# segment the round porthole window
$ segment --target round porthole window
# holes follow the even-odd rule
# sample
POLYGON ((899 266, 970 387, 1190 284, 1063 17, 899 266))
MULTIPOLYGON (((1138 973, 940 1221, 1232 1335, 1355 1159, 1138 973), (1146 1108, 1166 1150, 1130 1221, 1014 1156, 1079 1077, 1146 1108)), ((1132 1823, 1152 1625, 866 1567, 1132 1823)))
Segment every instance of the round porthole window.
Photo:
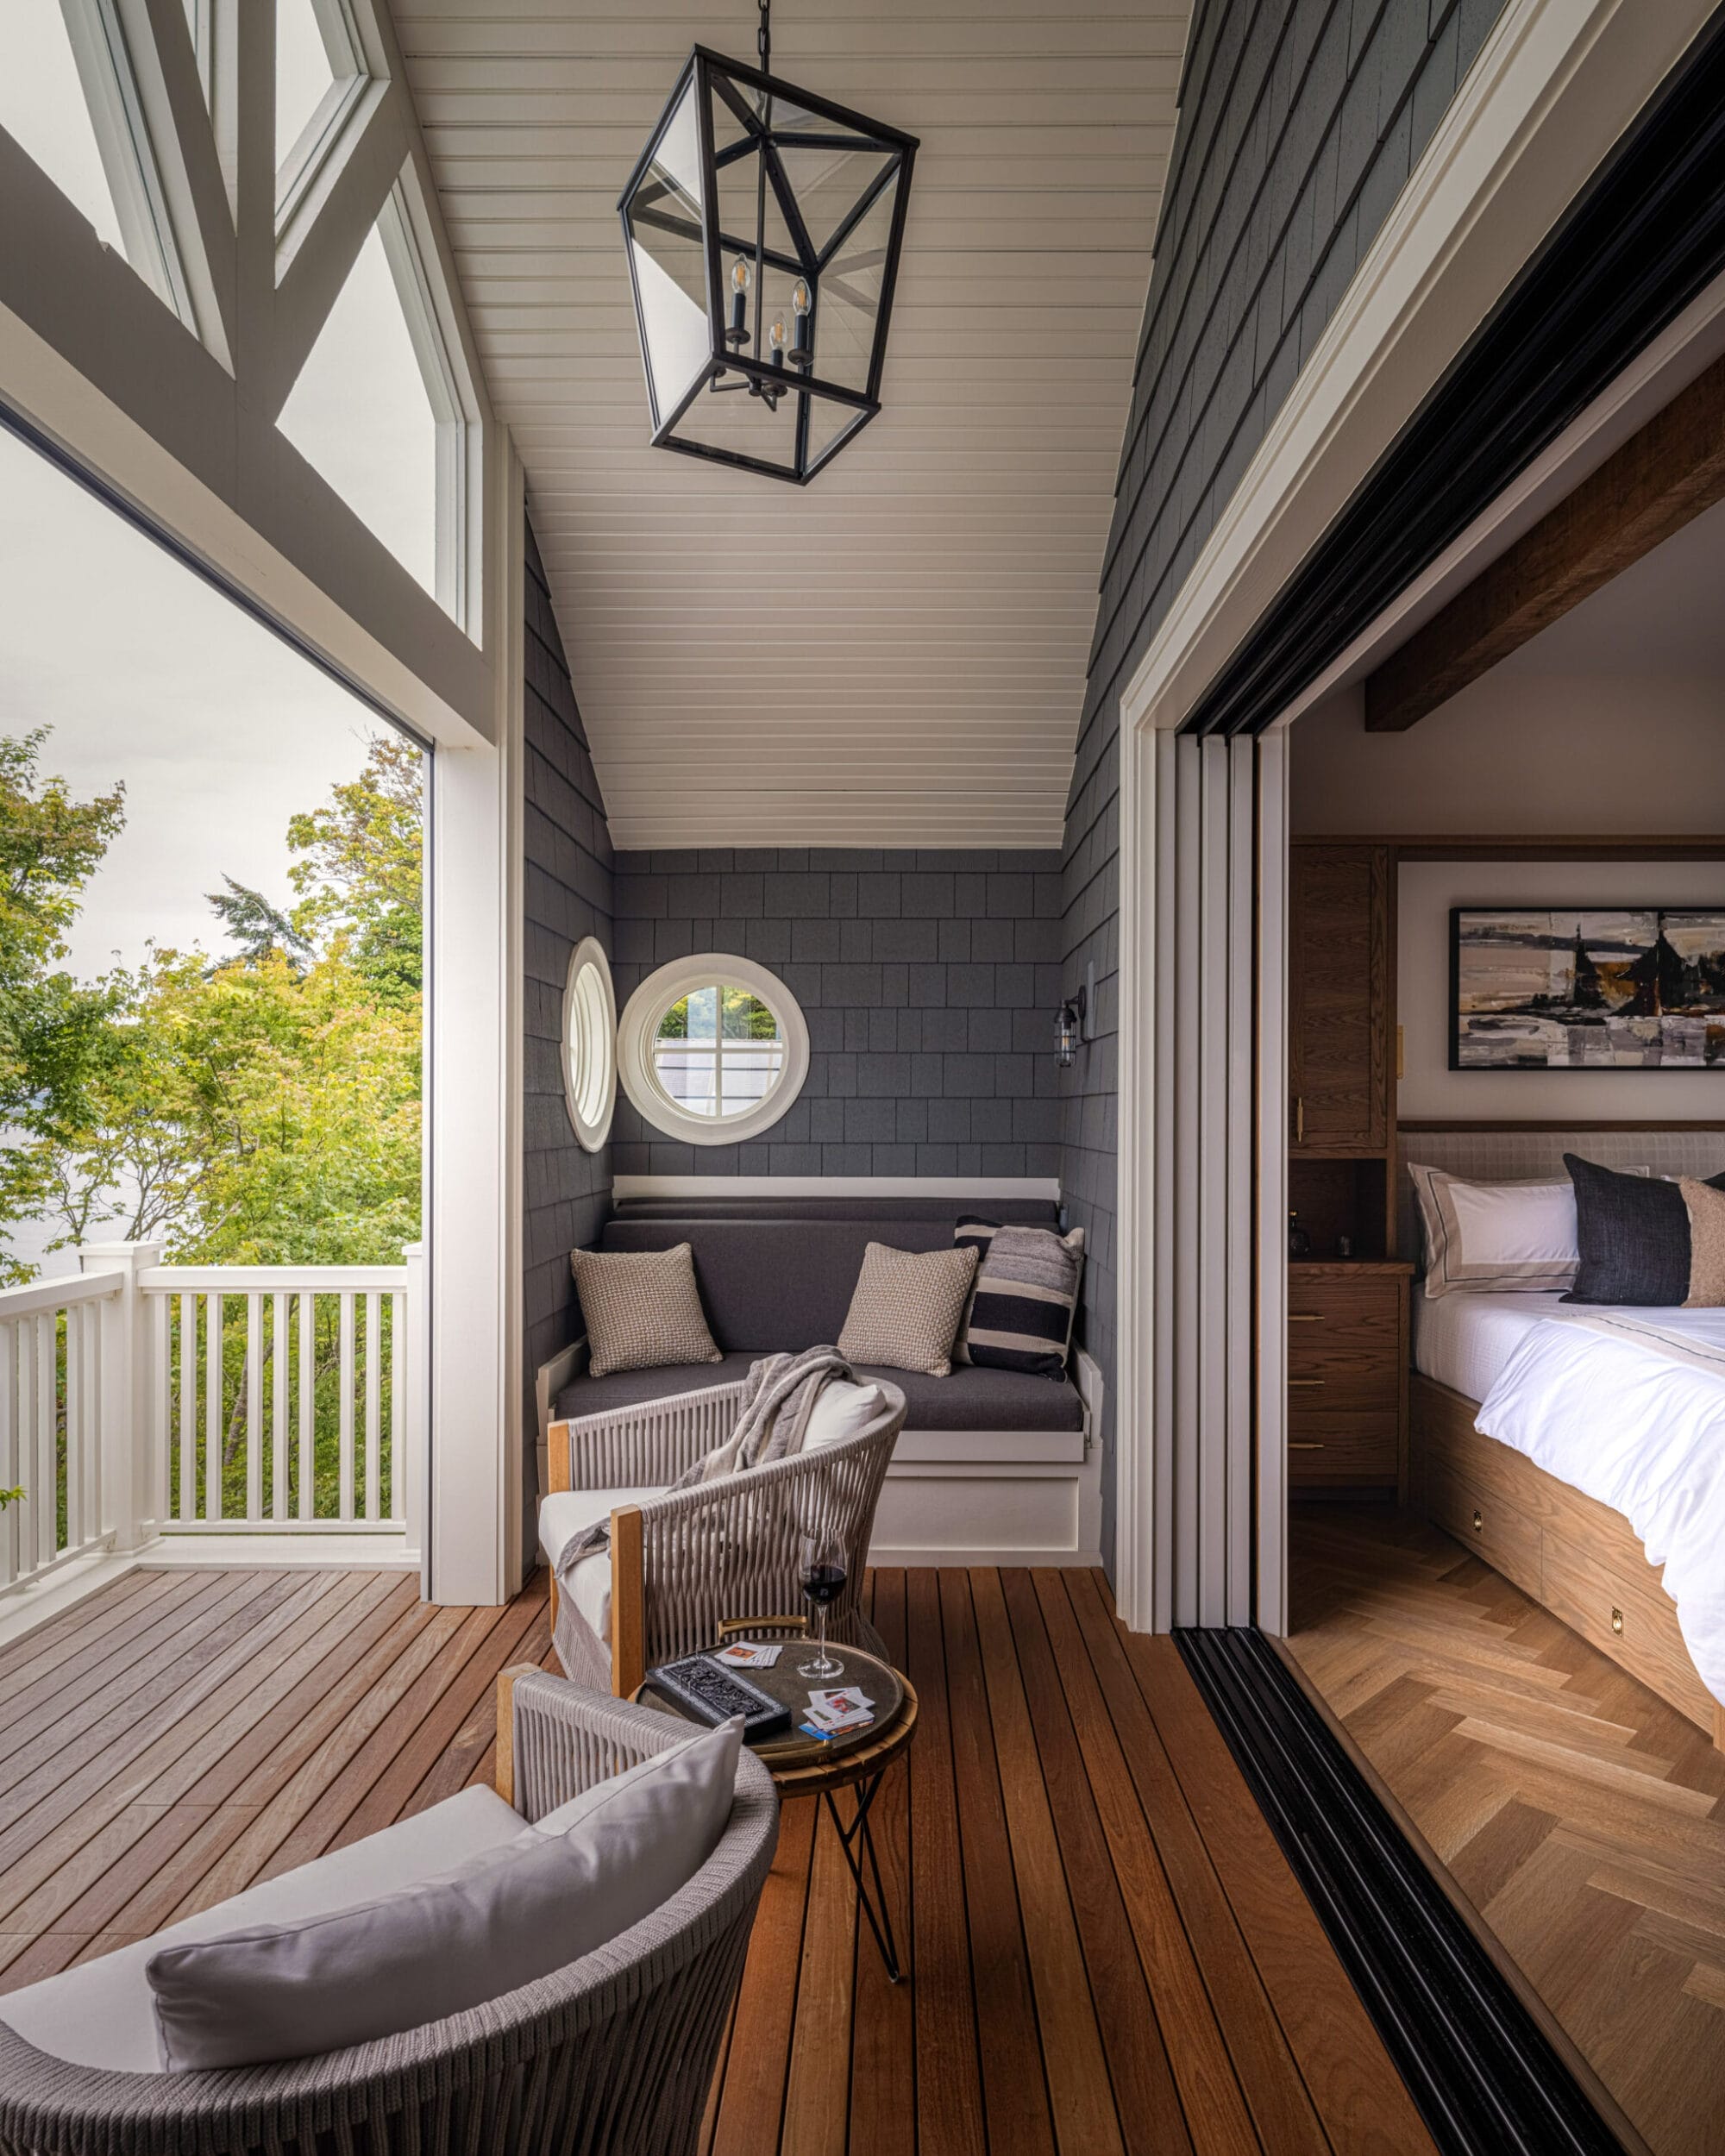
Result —
POLYGON ((598 1151, 606 1142, 612 1121, 617 1080, 617 1017, 612 981, 606 956, 596 939, 588 937, 578 943, 570 959, 564 998, 561 1048, 566 1103, 571 1124, 582 1147, 590 1152, 598 1151))
POLYGON ((667 964, 650 975, 629 1000, 619 1031, 621 1080, 632 1104, 654 1127, 687 1142, 703 1144, 733 1144, 767 1130, 794 1103, 807 1075, 810 1042, 802 1012, 785 984, 765 968, 735 956, 709 954, 667 964))

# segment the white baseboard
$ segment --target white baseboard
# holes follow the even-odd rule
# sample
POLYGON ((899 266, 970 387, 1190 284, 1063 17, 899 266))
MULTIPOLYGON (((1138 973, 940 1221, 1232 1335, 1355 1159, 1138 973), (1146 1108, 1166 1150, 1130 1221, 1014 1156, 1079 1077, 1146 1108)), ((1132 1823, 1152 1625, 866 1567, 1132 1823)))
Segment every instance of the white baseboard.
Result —
POLYGON ((161 1534, 134 1555, 134 1561, 143 1569, 346 1570, 420 1571, 420 1553, 409 1548, 401 1533, 344 1532, 322 1536, 253 1531, 243 1533, 161 1534))

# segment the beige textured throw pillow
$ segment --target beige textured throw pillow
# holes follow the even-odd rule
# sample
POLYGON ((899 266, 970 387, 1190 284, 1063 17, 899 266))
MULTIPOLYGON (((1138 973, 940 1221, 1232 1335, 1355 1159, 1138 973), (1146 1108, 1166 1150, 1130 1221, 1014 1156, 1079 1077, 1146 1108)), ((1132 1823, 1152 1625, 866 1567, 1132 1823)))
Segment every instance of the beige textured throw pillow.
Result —
POLYGON ((910 1253, 871 1242, 867 1246, 861 1272, 837 1345, 847 1360, 944 1376, 950 1374, 950 1354, 976 1267, 977 1253, 973 1247, 910 1253))
POLYGON ((571 1252, 571 1263, 589 1341, 589 1373, 597 1378, 617 1371, 722 1361, 704 1315, 693 1270, 691 1244, 684 1242, 666 1251, 598 1252, 578 1249, 571 1252))
POLYGON ((1725 1307, 1725 1192, 1709 1182, 1683 1176, 1678 1182, 1688 1213, 1690 1239, 1690 1267, 1685 1307, 1725 1307))

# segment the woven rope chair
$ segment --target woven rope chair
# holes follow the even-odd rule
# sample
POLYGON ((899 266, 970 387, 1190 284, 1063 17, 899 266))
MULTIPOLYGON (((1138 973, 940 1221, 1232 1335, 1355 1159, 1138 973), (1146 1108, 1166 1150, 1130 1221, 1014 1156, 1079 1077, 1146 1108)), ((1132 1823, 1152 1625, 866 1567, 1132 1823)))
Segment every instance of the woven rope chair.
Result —
MULTIPOLYGON (((478 2009, 341 2053, 254 2068, 163 2075, 98 2071, 47 2056, 0 2024, 0 2156, 688 2156, 694 2149, 724 2026, 740 1981, 751 1924, 777 1839, 777 1799, 766 1769, 746 1750, 740 1755, 731 1817, 712 1858, 675 1896, 613 1941, 551 1975, 478 2009)), ((579 1690, 561 1679, 530 1670, 508 1673, 499 1789, 530 1821, 606 1777, 687 1737, 688 1729, 656 1713, 579 1690)))
MULTIPOLYGON (((725 1620, 783 1618, 800 1606, 799 1544, 805 1532, 831 1533, 845 1552, 847 1585, 827 1614, 830 1636, 885 1657, 885 1645, 861 1608, 863 1575, 881 1489, 906 1411, 900 1389, 882 1383, 883 1407, 877 1419, 853 1437, 774 1463, 612 1510, 611 1531, 612 1614, 609 1646, 571 1609, 558 1625, 559 1651, 572 1679, 628 1696, 650 1667, 713 1644, 725 1620)), ((744 1385, 739 1382, 552 1424, 548 1431, 550 1491, 633 1489, 670 1482, 729 1436, 742 1409, 744 1385)))

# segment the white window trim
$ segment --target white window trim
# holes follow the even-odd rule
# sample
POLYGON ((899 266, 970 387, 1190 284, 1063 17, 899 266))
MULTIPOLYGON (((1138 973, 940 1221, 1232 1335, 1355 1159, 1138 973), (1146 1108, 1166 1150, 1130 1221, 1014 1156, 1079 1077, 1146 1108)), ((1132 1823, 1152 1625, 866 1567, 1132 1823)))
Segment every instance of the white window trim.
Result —
POLYGON ((682 1142, 707 1146, 735 1144, 757 1136, 781 1121, 798 1099, 808 1073, 811 1044, 802 1009, 783 980, 762 966, 734 955, 707 953, 671 962, 648 976, 629 1000, 619 1028, 618 1066, 624 1089, 638 1112, 655 1128, 682 1142), (737 1116, 711 1119, 691 1114, 672 1103, 658 1082, 652 1061, 657 1025, 667 1007, 688 992, 716 983, 745 988, 768 1006, 778 1020, 785 1048, 785 1067, 779 1082, 755 1109, 737 1116))
POLYGON ((618 1073, 618 1018, 613 981, 606 954, 595 937, 582 937, 572 953, 566 977, 560 1029, 560 1044, 566 1107, 573 1131, 584 1150, 597 1154, 607 1142, 613 1119, 618 1073), (596 973, 600 985, 604 1016, 599 1035, 606 1059, 603 1104, 599 1114, 591 1123, 582 1117, 578 1106, 579 1083, 572 1040, 578 981, 589 968, 596 973))

